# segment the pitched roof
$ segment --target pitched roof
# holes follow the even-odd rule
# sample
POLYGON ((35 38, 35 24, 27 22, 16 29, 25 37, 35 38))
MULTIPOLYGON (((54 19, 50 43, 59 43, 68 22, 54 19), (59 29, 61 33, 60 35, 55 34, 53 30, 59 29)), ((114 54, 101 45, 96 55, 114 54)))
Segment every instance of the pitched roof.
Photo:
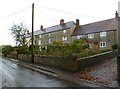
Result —
POLYGON ((115 18, 110 19, 101 21, 88 24, 84 25, 81 25, 80 28, 76 29, 73 33, 72 35, 74 36, 77 35, 82 35, 86 34, 99 32, 112 30, 116 30, 118 28, 117 25, 117 19, 115 18))
MULTIPOLYGON (((38 35, 48 33, 55 31, 67 29, 71 27, 71 26, 75 24, 73 21, 68 22, 64 23, 61 27, 61 25, 57 25, 46 28, 44 28, 43 32, 42 30, 38 30, 34 32, 34 35, 38 35)), ((26 35, 26 37, 30 37, 31 36, 31 32, 30 34, 26 35)))

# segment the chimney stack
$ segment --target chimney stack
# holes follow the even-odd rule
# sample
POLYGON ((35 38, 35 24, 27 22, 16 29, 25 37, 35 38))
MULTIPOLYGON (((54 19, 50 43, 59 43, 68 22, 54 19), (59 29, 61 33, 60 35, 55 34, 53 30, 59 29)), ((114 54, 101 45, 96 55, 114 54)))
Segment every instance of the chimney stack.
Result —
POLYGON ((118 12, 116 10, 115 17, 116 18, 118 18, 118 12))
POLYGON ((27 34, 30 34, 29 31, 30 30, 27 30, 27 34))
POLYGON ((60 22, 61 27, 64 23, 64 19, 61 19, 60 22))
POLYGON ((42 24, 40 27, 40 30, 44 30, 42 24))
POLYGON ((76 27, 79 28, 80 27, 79 20, 80 19, 76 19, 76 27))

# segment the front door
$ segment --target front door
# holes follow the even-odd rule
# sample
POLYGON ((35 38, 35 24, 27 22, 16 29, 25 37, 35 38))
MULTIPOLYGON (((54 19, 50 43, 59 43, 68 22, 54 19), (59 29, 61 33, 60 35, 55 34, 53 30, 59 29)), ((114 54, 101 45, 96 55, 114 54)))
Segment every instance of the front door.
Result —
POLYGON ((94 49, 99 49, 99 42, 94 42, 94 49))

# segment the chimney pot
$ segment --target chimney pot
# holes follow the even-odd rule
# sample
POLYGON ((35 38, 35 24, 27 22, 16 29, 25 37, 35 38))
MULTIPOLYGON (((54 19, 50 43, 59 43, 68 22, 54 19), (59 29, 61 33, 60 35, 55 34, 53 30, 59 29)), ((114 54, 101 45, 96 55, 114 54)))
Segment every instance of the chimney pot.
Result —
POLYGON ((64 19, 61 19, 60 22, 61 27, 64 23, 64 19))
POLYGON ((30 30, 27 30, 27 34, 30 34, 29 31, 30 30))
POLYGON ((118 18, 118 12, 116 10, 115 17, 116 18, 118 18))
POLYGON ((41 24, 40 29, 43 30, 43 25, 42 26, 41 24))
POLYGON ((79 19, 76 19, 76 27, 79 28, 80 24, 79 23, 79 19))

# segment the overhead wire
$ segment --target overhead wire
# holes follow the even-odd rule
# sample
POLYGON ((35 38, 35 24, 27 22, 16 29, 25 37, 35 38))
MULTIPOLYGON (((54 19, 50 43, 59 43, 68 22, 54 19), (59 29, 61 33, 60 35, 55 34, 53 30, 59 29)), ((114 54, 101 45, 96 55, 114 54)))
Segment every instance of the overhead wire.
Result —
POLYGON ((37 10, 40 14, 44 14, 42 15, 49 19, 52 23, 56 24, 56 21, 49 16, 47 15, 41 10, 37 7, 36 6, 35 4, 35 10, 37 10))
POLYGON ((89 16, 76 13, 66 11, 58 9, 47 7, 40 5, 38 5, 36 4, 37 7, 46 9, 50 10, 61 13, 71 15, 78 16, 86 18, 93 18, 91 19, 95 18, 93 19, 98 19, 98 17, 89 16))
POLYGON ((29 6, 28 6, 17 11, 5 16, 1 17, 0 16, 0 20, 4 20, 16 15, 21 13, 31 8, 30 4, 29 6))

